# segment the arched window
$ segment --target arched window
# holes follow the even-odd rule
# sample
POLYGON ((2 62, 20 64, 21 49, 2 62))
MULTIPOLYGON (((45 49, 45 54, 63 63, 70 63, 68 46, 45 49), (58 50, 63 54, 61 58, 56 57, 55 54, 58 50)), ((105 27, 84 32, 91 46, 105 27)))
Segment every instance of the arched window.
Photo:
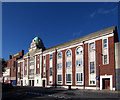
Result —
POLYGON ((58 58, 62 58, 62 52, 59 52, 58 54, 58 58))
POLYGON ((69 50, 66 52, 66 56, 71 56, 71 50, 69 50))
POLYGON ((79 55, 77 54, 82 54, 83 52, 83 48, 82 47, 78 47, 76 50, 76 54, 79 55))

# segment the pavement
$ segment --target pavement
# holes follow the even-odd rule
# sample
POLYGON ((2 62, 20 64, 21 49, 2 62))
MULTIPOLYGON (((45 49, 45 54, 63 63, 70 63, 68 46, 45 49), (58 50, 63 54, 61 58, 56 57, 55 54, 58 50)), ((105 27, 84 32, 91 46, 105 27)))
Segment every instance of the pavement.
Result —
POLYGON ((110 100, 108 99, 116 100, 114 99, 120 100, 120 91, 116 91, 100 90, 91 90, 75 89, 70 90, 63 88, 48 88, 32 87, 14 87, 14 89, 6 91, 3 92, 3 96, 2 100, 32 100, 30 99, 35 100, 42 100, 40 99, 47 100, 49 99, 54 100, 62 99, 64 100, 69 99, 73 100, 74 99, 91 99, 89 98, 94 99, 94 98, 101 99, 105 99, 110 100))

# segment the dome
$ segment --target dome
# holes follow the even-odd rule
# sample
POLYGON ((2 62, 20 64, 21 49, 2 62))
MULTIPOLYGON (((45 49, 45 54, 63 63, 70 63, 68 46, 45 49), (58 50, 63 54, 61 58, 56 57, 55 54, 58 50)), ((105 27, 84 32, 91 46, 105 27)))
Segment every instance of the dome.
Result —
POLYGON ((40 41, 41 40, 38 36, 34 38, 33 41, 40 41))

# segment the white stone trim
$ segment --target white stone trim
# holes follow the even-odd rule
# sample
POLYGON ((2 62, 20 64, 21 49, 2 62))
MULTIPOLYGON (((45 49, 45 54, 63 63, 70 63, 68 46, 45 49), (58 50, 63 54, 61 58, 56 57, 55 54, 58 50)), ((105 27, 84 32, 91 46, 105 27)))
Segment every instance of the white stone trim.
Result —
POLYGON ((71 86, 72 89, 84 89, 84 87, 82 86, 71 86))
POLYGON ((94 54, 94 58, 95 56, 93 63, 94 61, 95 72, 93 76, 95 75, 96 77, 96 70, 97 72, 96 63, 96 52, 95 41, 94 40, 90 40, 88 43, 88 63, 89 69, 88 67, 89 71, 88 69, 89 75, 89 85, 95 86, 96 85, 96 79, 94 77, 94 80, 92 79, 90 79, 90 62, 89 58, 90 60, 90 55, 91 51, 89 50, 90 44, 90 43, 94 43, 94 50, 92 51, 94 54), (90 81, 94 81, 95 81, 95 84, 90 84, 90 81))
POLYGON ((72 75, 73 75, 72 72, 72 50, 70 49, 67 49, 65 52, 65 85, 72 85, 72 81, 73 83, 72 78, 73 78, 72 75), (69 50, 71 51, 71 57, 70 55, 71 59, 70 57, 71 61, 71 67, 70 70, 71 68, 71 72, 67 73, 66 72, 66 61, 67 63, 66 57, 67 59, 66 52, 69 50), (71 74, 71 83, 66 83, 66 74, 71 74))
MULTIPOLYGON (((84 52, 83 47, 83 43, 82 46, 80 46, 76 47, 75 52, 75 84, 78 85, 83 85, 84 83, 84 60, 83 56, 84 52), (82 56, 82 65, 83 71, 81 72, 77 72, 76 69, 76 56, 78 56, 76 53, 77 48, 81 47, 80 48, 82 47, 82 54, 79 54, 79 56, 82 56), (76 78, 77 80, 76 75, 78 73, 82 73, 82 81, 81 82, 83 83, 77 83, 77 82, 76 78)), ((80 65, 80 67, 81 67, 81 66, 80 65)))
MULTIPOLYGON (((86 44, 87 43, 88 43, 92 41, 96 41, 104 38, 107 38, 115 35, 114 34, 113 31, 111 34, 107 34, 104 36, 102 36, 102 35, 98 37, 99 36, 95 37, 94 37, 90 39, 84 40, 86 44), (95 39, 94 40, 94 38, 95 38, 95 39)), ((83 45, 82 40, 81 42, 69 45, 64 47, 58 48, 57 47, 57 51, 61 51, 67 49, 74 48, 72 47, 83 45)))
POLYGON ((57 52, 57 65, 56 66, 57 67, 56 69, 57 69, 56 80, 57 80, 57 83, 58 85, 62 85, 63 84, 63 53, 62 52, 57 52), (62 73, 60 73, 58 68, 58 60, 61 60, 61 63, 62 63, 62 68, 61 69, 62 70, 62 73), (58 75, 62 75, 62 82, 61 83, 58 83, 58 75), (61 53, 62 54, 62 57, 58 59, 58 53, 61 53), (59 72, 59 73, 58 72, 59 72))
POLYGON ((100 78, 100 90, 102 90, 102 84, 103 86, 102 81, 104 78, 110 78, 110 90, 113 90, 113 76, 111 75, 101 75, 100 78))
POLYGON ((114 88, 111 90, 115 91, 115 88, 114 88))
POLYGON ((43 80, 45 80, 45 87, 47 87, 47 79, 46 78, 42 78, 41 86, 43 87, 43 80))
POLYGON ((47 51, 49 52, 43 51, 43 55, 52 54, 56 51, 54 50, 50 51, 47 51))
POLYGON ((102 59, 103 63, 102 61, 103 65, 105 65, 109 64, 109 48, 108 44, 109 46, 108 37, 105 38, 105 36, 102 40, 102 55, 103 53, 102 59), (104 51, 103 44, 103 40, 106 39, 107 39, 107 49, 106 47, 107 51, 107 64, 104 64, 104 55, 103 52, 104 54, 103 49, 104 51))
MULTIPOLYGON (((96 87, 85 87, 85 89, 92 89, 96 90, 96 87)), ((98 87, 97 86, 97 88, 98 88, 98 87)))

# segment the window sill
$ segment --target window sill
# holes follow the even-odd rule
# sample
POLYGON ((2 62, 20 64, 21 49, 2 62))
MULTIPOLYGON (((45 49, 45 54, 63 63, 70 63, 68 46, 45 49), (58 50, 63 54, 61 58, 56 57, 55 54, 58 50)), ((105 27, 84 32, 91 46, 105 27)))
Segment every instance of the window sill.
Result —
POLYGON ((105 64, 102 65, 109 65, 109 63, 105 64))

